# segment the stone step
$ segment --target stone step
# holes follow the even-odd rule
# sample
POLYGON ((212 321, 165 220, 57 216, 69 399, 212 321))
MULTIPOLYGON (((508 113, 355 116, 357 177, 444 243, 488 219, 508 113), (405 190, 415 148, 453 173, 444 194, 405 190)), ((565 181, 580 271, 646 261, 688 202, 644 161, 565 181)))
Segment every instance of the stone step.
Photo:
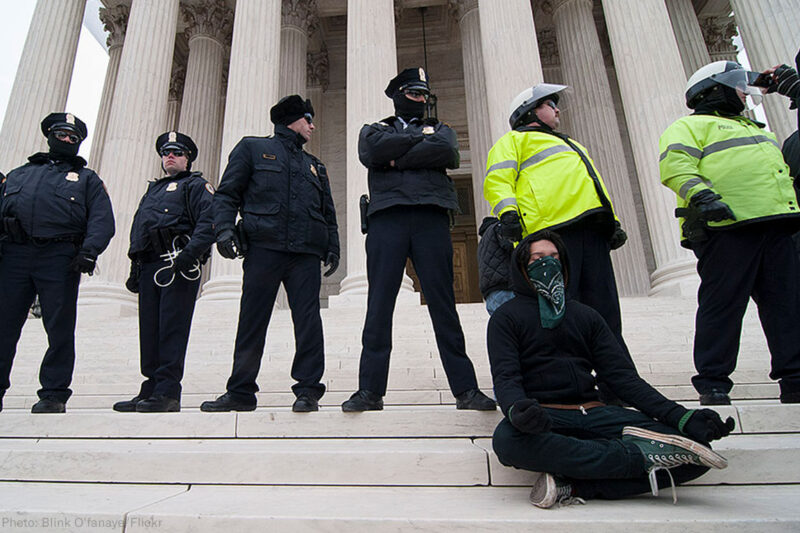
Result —
POLYGON ((542 511, 528 504, 529 487, 331 487, 217 486, 94 484, 0 483, 0 529, 5 532, 36 532, 73 531, 143 533, 216 533, 221 531, 318 532, 322 531, 359 533, 420 531, 436 533, 473 531, 506 533, 510 531, 601 532, 639 533, 643 531, 725 533, 760 531, 766 533, 800 530, 800 485, 760 486, 678 487, 678 505, 672 505, 668 490, 657 498, 647 495, 621 501, 590 501, 586 504, 542 511))

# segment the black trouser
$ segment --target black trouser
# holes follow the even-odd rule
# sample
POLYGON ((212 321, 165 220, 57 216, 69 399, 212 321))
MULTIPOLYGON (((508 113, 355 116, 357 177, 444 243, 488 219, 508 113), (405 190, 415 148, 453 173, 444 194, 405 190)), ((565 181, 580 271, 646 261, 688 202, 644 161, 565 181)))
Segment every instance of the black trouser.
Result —
MULTIPOLYGON (((165 287, 159 287, 154 281, 154 276, 159 269, 163 269, 168 265, 163 261, 143 263, 139 283, 139 314, 140 360, 142 375, 148 378, 142 383, 138 397, 143 398, 154 396, 165 396, 179 400, 181 395, 181 380, 183 376, 186 351, 200 279, 192 281, 186 279, 179 273, 175 273, 173 282, 165 287)), ((169 270, 162 270, 157 277, 161 284, 166 284, 173 275, 169 270)))
POLYGON ((70 269, 70 264, 76 253, 75 245, 65 242, 54 242, 43 245, 3 243, 3 255, 0 259, 0 304, 2 311, 0 322, 0 396, 11 386, 9 379, 17 344, 34 297, 38 293, 41 303, 43 323, 48 339, 48 347, 41 365, 39 378, 42 388, 37 392, 40 398, 52 398, 65 403, 71 395, 70 385, 75 361, 75 349, 74 336, 76 321, 76 308, 80 275, 70 269))
POLYGON ((227 383, 227 391, 239 401, 246 403, 256 403, 255 393, 259 390, 256 382, 265 345, 267 329, 279 287, 282 282, 286 290, 293 322, 296 349, 291 372, 292 377, 297 383, 291 387, 296 397, 304 394, 317 399, 321 398, 326 388, 320 381, 324 372, 324 348, 322 323, 320 313, 319 296, 321 283, 320 258, 311 254, 298 254, 251 247, 243 262, 243 288, 235 348, 232 374, 227 383))
MULTIPOLYGON (((552 431, 535 435, 520 432, 505 418, 498 424, 493 437, 493 449, 502 464, 536 472, 547 472, 563 478, 574 486, 575 495, 587 499, 617 499, 651 491, 644 456, 636 445, 620 440, 624 426, 632 426, 669 434, 680 434, 677 430, 654 420, 638 411, 614 406, 606 406, 588 409, 585 415, 578 410, 566 410, 545 408, 553 423, 552 431)), ((703 475, 709 468, 695 465, 684 465, 670 469, 676 484, 684 483, 703 475)), ((657 472, 658 487, 669 487, 670 483, 666 472, 657 472)))
POLYGON ((449 230, 449 217, 445 210, 429 206, 398 206, 381 211, 369 217, 369 232, 366 239, 368 290, 368 305, 363 333, 358 387, 382 396, 386 393, 392 342, 392 319, 398 292, 401 285, 407 258, 411 258, 424 295, 432 322, 441 359, 452 393, 458 395, 468 390, 478 388, 473 366, 466 353, 464 336, 456 310, 453 283, 452 245, 449 230))
POLYGON ((699 290, 694 345, 694 358, 697 374, 691 380, 698 393, 708 393, 712 388, 729 392, 733 385, 729 375, 735 370, 741 334, 742 322, 750 296, 755 301, 772 359, 770 378, 780 380, 781 393, 800 392, 800 288, 798 281, 800 266, 789 231, 774 223, 763 223, 720 231, 710 231, 708 241, 693 244, 693 250, 698 259, 697 268, 701 281, 699 290))

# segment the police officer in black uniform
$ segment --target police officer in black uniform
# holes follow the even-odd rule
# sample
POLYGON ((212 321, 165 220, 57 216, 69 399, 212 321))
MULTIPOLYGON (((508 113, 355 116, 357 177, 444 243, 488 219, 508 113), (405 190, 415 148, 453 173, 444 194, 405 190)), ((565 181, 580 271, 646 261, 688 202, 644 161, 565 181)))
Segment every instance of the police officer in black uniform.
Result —
POLYGON ((128 290, 139 295, 140 356, 141 371, 146 379, 133 399, 115 403, 114 410, 124 412, 180 412, 181 381, 193 313, 201 276, 201 266, 207 259, 214 241, 212 206, 214 188, 198 173, 190 170, 199 152, 191 137, 171 130, 159 136, 155 142, 156 151, 160 155, 165 176, 150 182, 135 214, 131 229, 129 255, 132 261, 130 276, 126 283, 128 290))
POLYGON ((74 333, 76 322, 76 307, 81 273, 93 274, 98 254, 103 252, 114 234, 115 228, 111 203, 103 182, 78 154, 80 144, 87 136, 86 124, 70 113, 52 113, 41 122, 41 130, 47 138, 49 151, 31 155, 28 163, 10 172, 0 188, 0 215, 2 219, 2 257, 0 261, 0 303, 3 307, 3 318, 0 322, 0 410, 3 395, 10 385, 9 376, 21 331, 36 293, 40 297, 44 327, 48 337, 48 347, 41 365, 39 400, 32 408, 32 413, 63 413, 71 392, 70 387, 75 359, 74 333))
POLYGON ((460 162, 456 132, 434 118, 423 119, 430 94, 425 72, 422 68, 408 68, 390 81, 385 93, 394 103, 396 115, 361 128, 359 142, 359 159, 367 167, 370 198, 368 210, 368 233, 366 239, 368 290, 368 308, 363 332, 358 391, 342 404, 342 410, 349 412, 382 409, 387 384, 392 334, 392 317, 407 258, 411 258, 428 305, 442 362, 459 409, 495 410, 496 404, 479 390, 473 366, 466 353, 464 337, 456 310, 453 283, 452 244, 449 230, 450 212, 458 209, 454 185, 445 170, 458 168, 460 162))
POLYGON ((297 382, 292 388, 296 398, 292 408, 296 412, 316 411, 325 387, 320 381, 324 371, 324 347, 319 301, 321 259, 328 268, 324 276, 331 276, 339 265, 339 244, 336 216, 326 169, 319 160, 302 149, 314 130, 312 103, 295 94, 282 98, 271 110, 271 119, 275 126, 275 137, 244 137, 234 148, 214 199, 214 214, 217 248, 222 256, 231 259, 243 254, 243 287, 232 374, 227 383, 227 392, 215 400, 201 404, 202 411, 250 411, 256 408, 257 377, 266 339, 266 332, 279 286, 284 283, 294 326, 296 350, 291 375, 297 382), (241 225, 233 226, 237 212, 242 216, 241 225))

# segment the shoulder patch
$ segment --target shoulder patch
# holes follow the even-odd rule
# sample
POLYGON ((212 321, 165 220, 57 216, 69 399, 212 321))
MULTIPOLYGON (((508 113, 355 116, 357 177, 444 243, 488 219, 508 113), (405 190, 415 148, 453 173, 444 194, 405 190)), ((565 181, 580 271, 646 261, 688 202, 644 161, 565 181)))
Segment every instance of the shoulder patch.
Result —
POLYGON ((206 182, 205 187, 205 188, 209 193, 213 195, 215 192, 215 190, 211 183, 206 182))

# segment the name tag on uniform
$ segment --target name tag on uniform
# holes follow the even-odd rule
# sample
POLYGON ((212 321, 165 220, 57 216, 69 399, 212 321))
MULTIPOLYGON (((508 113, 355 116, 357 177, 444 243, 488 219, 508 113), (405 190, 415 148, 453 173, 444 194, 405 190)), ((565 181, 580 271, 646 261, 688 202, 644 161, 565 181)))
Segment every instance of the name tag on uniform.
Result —
POLYGON ((435 133, 434 127, 429 125, 422 127, 422 133, 426 135, 430 135, 434 133, 435 133))
POLYGON ((276 155, 272 154, 262 153, 262 158, 268 160, 276 160, 276 155))
POLYGON ((74 172, 68 172, 65 179, 68 181, 74 182, 78 182, 79 181, 79 177, 78 173, 74 172))
POLYGON ((315 177, 318 177, 318 175, 316 167, 312 164, 310 165, 310 169, 312 173, 315 177))
POLYGON ((170 182, 166 189, 167 192, 171 192, 177 190, 178 184, 175 182, 170 182))

